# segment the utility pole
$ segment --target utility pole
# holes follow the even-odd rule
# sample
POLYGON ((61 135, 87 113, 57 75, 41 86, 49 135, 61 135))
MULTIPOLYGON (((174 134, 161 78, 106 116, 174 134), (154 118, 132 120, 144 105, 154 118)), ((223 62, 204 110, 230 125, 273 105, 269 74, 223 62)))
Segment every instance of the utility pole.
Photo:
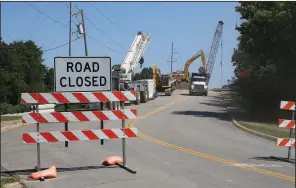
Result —
POLYGON ((171 56, 171 74, 173 71, 173 53, 174 55, 173 46, 173 41, 172 43, 171 56))
POLYGON ((71 56, 71 42, 72 38, 71 40, 72 36, 72 28, 71 30, 72 22, 72 3, 71 0, 69 4, 70 12, 70 17, 69 21, 70 19, 69 26, 69 56, 71 56))
POLYGON ((84 20, 84 16, 82 8, 81 11, 82 22, 83 30, 84 39, 85 51, 85 55, 88 56, 87 44, 86 35, 85 25, 84 20))

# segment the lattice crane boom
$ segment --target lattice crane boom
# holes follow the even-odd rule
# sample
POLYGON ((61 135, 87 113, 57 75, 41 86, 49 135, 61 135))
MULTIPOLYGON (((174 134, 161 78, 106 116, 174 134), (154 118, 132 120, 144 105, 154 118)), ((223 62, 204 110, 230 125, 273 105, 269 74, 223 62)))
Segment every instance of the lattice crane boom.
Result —
POLYGON ((206 83, 208 86, 208 84, 210 80, 213 69, 215 63, 217 51, 222 37, 223 26, 224 22, 223 21, 219 21, 219 22, 216 29, 212 43, 210 50, 210 51, 206 67, 207 75, 206 83))

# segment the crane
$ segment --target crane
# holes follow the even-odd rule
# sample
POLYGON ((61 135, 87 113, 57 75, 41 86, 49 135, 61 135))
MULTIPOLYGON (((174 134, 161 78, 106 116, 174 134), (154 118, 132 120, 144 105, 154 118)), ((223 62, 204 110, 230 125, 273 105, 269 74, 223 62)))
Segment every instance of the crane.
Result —
POLYGON ((216 57, 217 52, 221 38, 223 27, 223 21, 219 21, 215 31, 214 37, 211 46, 209 55, 208 60, 205 67, 205 61, 203 61, 203 66, 198 69, 199 73, 191 73, 191 75, 188 80, 189 80, 189 95, 196 94, 202 94, 206 96, 208 95, 208 85, 210 80, 214 65, 216 57))
POLYGON ((209 82, 211 77, 215 61, 217 52, 221 38, 223 29, 223 25, 224 23, 223 21, 219 21, 217 26, 216 29, 213 40, 211 46, 209 55, 208 60, 206 65, 206 69, 201 68, 199 69, 200 73, 205 72, 206 72, 206 84, 207 86, 209 82))
POLYGON ((147 48, 151 38, 150 37, 150 33, 146 33, 139 31, 136 36, 132 44, 129 49, 129 50, 126 56, 122 62, 120 67, 124 74, 125 73, 133 73, 134 70, 139 63, 142 64, 143 64, 143 57, 144 53, 147 48))
POLYGON ((132 78, 135 73, 136 73, 135 68, 140 64, 141 66, 144 62, 143 56, 145 51, 146 50, 151 39, 150 34, 151 33, 147 33, 139 31, 136 35, 135 39, 131 45, 127 54, 122 62, 120 66, 120 75, 119 73, 120 81, 120 86, 121 90, 132 90, 136 91, 137 98, 135 104, 139 104, 140 102, 144 103, 148 101, 148 99, 152 97, 151 93, 155 91, 151 90, 147 89, 151 83, 149 81, 145 80, 140 80, 136 81, 132 78))

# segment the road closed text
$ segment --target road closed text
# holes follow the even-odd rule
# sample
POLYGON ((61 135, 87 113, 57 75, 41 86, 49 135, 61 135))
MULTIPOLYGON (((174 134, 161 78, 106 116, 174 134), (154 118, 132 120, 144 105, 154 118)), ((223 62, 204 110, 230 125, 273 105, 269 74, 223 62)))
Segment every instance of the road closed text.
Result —
MULTIPOLYGON (((60 77, 60 86, 63 87, 88 87, 105 86, 107 82, 107 80, 105 76, 85 76, 83 77, 79 76, 75 77, 63 76, 64 77, 60 77)), ((76 63, 71 62, 67 62, 67 66, 66 64, 67 69, 67 73, 77 73, 78 76, 80 73, 84 73, 99 72, 100 70, 100 66, 98 62, 87 62, 83 64, 80 62, 74 62, 76 63)))
POLYGON ((111 73, 112 75, 111 68, 111 57, 55 57, 55 92, 70 92, 77 91, 81 92, 98 91, 110 91, 112 87, 111 86, 112 78, 111 73))

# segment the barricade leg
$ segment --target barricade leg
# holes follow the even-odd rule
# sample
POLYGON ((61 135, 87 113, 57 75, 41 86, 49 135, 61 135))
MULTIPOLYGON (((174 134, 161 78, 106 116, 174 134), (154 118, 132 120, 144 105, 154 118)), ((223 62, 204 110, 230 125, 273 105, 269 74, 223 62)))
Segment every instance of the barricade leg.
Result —
MULTIPOLYGON (((100 102, 100 108, 103 112, 104 108, 104 103, 102 102, 100 102)), ((104 129, 104 122, 102 121, 100 121, 100 125, 101 129, 104 129)), ((104 141, 105 140, 101 139, 101 145, 104 145, 104 141)))
MULTIPOLYGON (((116 163, 116 165, 124 169, 133 174, 137 174, 135 173, 137 172, 127 167, 126 166, 126 141, 124 137, 122 140, 122 148, 123 160, 123 164, 116 163)), ((124 102, 119 102, 119 103, 121 107, 121 109, 124 109, 124 102)), ((122 120, 122 128, 125 128, 125 120, 122 120)))
MULTIPOLYGON (((37 166, 35 168, 36 171, 39 171, 41 167, 40 152, 40 143, 37 143, 37 166)), ((37 122, 36 127, 37 132, 40 132, 39 122, 38 124, 37 122)), ((37 103, 36 107, 36 111, 34 111, 38 113, 39 109, 39 105, 37 103)))
MULTIPOLYGON (((290 161, 291 149, 291 147, 288 147, 288 156, 287 160, 290 161)), ((293 130, 291 127, 289 134, 289 138, 292 138, 292 134, 293 130)), ((294 120, 294 113, 296 112, 292 111, 292 120, 294 120)))
MULTIPOLYGON (((68 131, 68 122, 65 122, 65 131, 68 131)), ((68 104, 64 103, 66 104, 64 104, 65 110, 66 113, 68 109, 68 104)), ((68 147, 68 141, 65 141, 65 147, 68 147)))

